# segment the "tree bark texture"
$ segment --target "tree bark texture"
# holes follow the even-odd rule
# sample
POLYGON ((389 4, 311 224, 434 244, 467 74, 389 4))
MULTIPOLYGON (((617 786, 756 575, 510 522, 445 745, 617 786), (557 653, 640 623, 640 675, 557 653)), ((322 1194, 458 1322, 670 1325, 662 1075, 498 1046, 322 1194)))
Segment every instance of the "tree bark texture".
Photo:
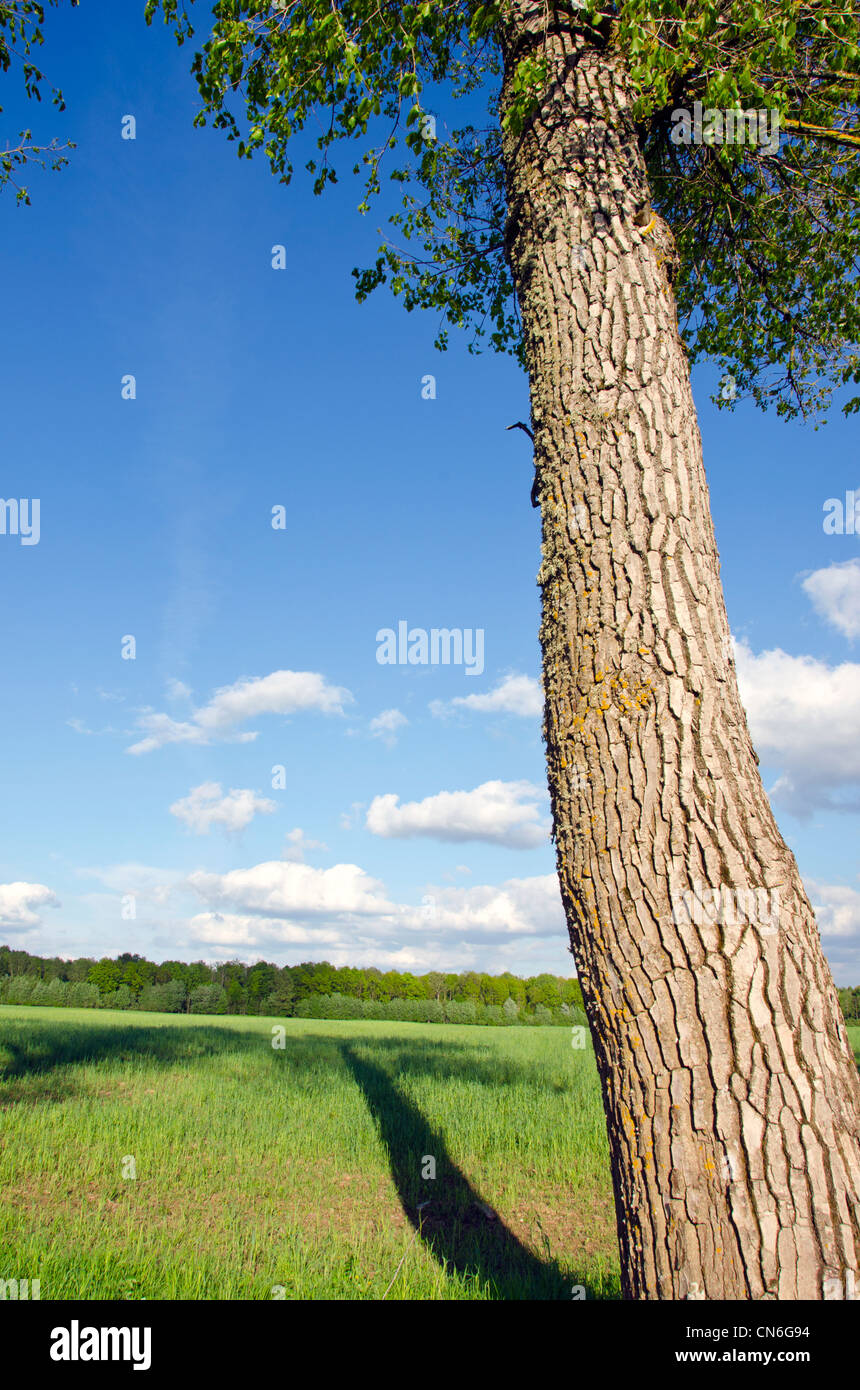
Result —
POLYGON ((612 45, 534 0, 510 0, 503 35, 503 111, 511 104, 516 63, 529 52, 547 59, 549 81, 521 136, 503 135, 509 213, 506 244, 523 320, 542 517, 542 626, 546 748, 561 892, 591 1028, 607 1117, 625 1298, 814 1299, 851 1296, 860 1257, 860 1083, 812 909, 761 782, 736 679, 687 358, 680 338, 671 283, 677 261, 670 228, 651 212, 646 174, 631 115, 623 57, 612 45))

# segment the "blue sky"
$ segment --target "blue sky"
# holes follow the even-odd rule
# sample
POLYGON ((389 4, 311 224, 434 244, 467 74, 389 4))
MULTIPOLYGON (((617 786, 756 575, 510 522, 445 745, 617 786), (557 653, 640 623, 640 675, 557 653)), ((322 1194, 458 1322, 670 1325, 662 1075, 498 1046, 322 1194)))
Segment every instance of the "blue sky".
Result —
MULTIPOLYGON (((433 315, 408 314, 383 291, 356 306, 350 270, 374 259, 381 215, 358 216, 359 186, 348 178, 318 199, 301 176, 284 189, 261 160, 241 162, 219 132, 192 129, 197 90, 169 30, 143 25, 143 3, 89 0, 79 10, 49 14, 41 65, 66 96, 67 112, 25 104, 12 77, 3 78, 1 142, 29 123, 37 137, 75 140, 68 169, 29 175, 33 207, 18 209, 8 188, 0 196, 4 275, 1 496, 41 500, 39 544, 0 534, 4 646, 0 939, 32 951, 98 955, 131 949, 159 958, 319 959, 394 967, 572 972, 549 842, 538 690, 538 513, 530 507, 531 459, 527 438, 504 427, 528 416, 526 379, 510 358, 470 355, 462 338, 439 355, 433 315), (412 627, 483 630, 485 667, 379 665, 376 632, 404 620, 412 627), (286 247, 286 270, 272 269, 272 246, 286 247), (136 117, 136 139, 120 138, 125 114, 136 117), (436 399, 421 398, 425 375, 436 377, 436 399), (120 395, 126 373, 137 381, 134 401, 120 395), (122 638, 135 637, 135 660, 122 659, 122 638)), ((709 403, 717 374, 704 366, 693 374, 725 589, 745 703, 776 813, 818 909, 825 948, 839 983, 860 983, 860 536, 824 533, 824 501, 860 487, 856 422, 835 410, 819 432, 741 406, 730 416, 709 403)))

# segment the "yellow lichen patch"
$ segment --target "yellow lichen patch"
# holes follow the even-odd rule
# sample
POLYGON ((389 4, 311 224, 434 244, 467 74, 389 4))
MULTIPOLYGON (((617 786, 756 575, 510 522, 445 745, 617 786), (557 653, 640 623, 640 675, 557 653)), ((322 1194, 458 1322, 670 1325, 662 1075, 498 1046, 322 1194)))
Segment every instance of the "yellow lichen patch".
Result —
POLYGON ((623 1126, 630 1135, 635 1135, 636 1131, 631 1114, 623 1102, 621 1106, 622 1113, 621 1117, 623 1126))

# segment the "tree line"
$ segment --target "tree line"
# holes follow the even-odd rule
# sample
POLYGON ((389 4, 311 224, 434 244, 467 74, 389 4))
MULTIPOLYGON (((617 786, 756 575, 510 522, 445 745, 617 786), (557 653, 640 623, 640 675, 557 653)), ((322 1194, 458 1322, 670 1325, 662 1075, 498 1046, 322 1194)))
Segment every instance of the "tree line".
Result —
MULTIPOLYGON (((544 973, 524 978, 505 972, 499 975, 471 971, 458 973, 381 971, 373 967, 337 967, 325 961, 280 966, 260 960, 251 966, 238 961, 219 963, 168 961, 158 963, 128 952, 102 959, 43 957, 2 945, 0 949, 0 1003, 49 1006, 130 1009, 156 1012, 344 1018, 385 1018, 411 1021, 569 1023, 585 1019, 579 980, 544 973)), ((845 1021, 860 1024, 860 986, 837 990, 845 1021)))
POLYGON ((499 975, 470 971, 458 973, 382 971, 373 967, 337 967, 325 961, 280 966, 261 960, 251 965, 236 961, 213 964, 170 960, 157 963, 130 952, 102 959, 42 957, 0 945, 0 1003, 66 1007, 128 1009, 174 1013, 394 1019, 425 1022, 567 1024, 585 1021, 578 980, 545 973, 523 979, 506 971, 499 975))

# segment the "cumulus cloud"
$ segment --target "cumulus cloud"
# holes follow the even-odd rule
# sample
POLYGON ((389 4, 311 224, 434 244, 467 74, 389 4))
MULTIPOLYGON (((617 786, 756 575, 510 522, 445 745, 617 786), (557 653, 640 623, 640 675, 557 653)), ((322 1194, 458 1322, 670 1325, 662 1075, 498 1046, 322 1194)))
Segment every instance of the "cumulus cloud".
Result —
POLYGON ((199 872, 188 879, 208 909, 194 916, 188 927, 193 938, 221 952, 296 946, 323 948, 332 963, 364 961, 393 967, 430 969, 468 959, 469 965, 488 949, 513 950, 517 941, 566 941, 566 929, 556 873, 507 881, 498 886, 444 887, 425 893, 420 906, 389 901, 384 886, 355 865, 338 865, 328 871, 280 861, 220 875, 199 872))
POLYGON ((370 721, 369 727, 372 736, 381 739, 390 747, 396 743, 397 730, 410 722, 398 709, 394 708, 383 711, 370 721))
POLYGON ((736 643, 736 663, 741 694, 748 715, 753 740, 762 759, 781 769, 779 779, 769 791, 773 801, 800 816, 809 815, 814 808, 857 810, 860 806, 860 739, 856 736, 860 723, 860 663, 843 663, 834 667, 809 656, 792 656, 779 649, 754 654, 747 642, 736 643))
POLYGON ((272 800, 260 798, 250 789, 231 789, 227 795, 223 795, 221 783, 209 782, 192 788, 188 796, 175 802, 169 807, 170 813, 186 823, 196 834, 208 834, 213 825, 219 825, 228 831, 239 831, 246 828, 256 814, 270 814, 277 810, 277 804, 272 800))
POLYGON ((313 710, 328 714, 340 714, 353 697, 347 689, 330 685, 320 673, 281 670, 264 677, 243 678, 231 685, 219 688, 208 703, 193 712, 189 720, 177 721, 165 713, 148 710, 142 712, 136 724, 147 736, 128 748, 128 752, 137 755, 174 743, 206 744, 223 740, 249 742, 258 736, 256 732, 236 732, 236 726, 250 719, 269 714, 290 715, 300 711, 313 710))
POLYGON ((57 907, 61 905, 55 893, 44 885, 17 881, 0 885, 0 926, 9 931, 23 931, 41 924, 40 910, 49 907, 57 907))
POLYGON ((845 562, 835 563, 811 573, 803 582, 803 588, 810 598, 817 613, 851 640, 860 637, 860 558, 854 558, 845 562))
MULTIPOLYGON (((359 944, 369 962, 392 966, 396 958, 409 960, 399 968, 414 968, 420 960, 426 970, 439 967, 441 938, 444 942, 444 962, 450 964, 456 951, 469 951, 473 960, 477 946, 522 937, 565 937, 564 918, 556 874, 533 878, 510 880, 498 886, 483 886, 466 889, 441 889, 425 895, 422 906, 386 904, 387 912, 378 919, 355 924, 342 919, 351 917, 356 909, 340 900, 337 908, 319 905, 318 884, 302 889, 316 903, 312 914, 308 909, 269 913, 213 910, 195 915, 190 924, 191 935, 216 947, 245 948, 282 945, 325 946, 327 950, 334 947, 347 960, 355 961, 359 944), (432 939, 419 947, 393 944, 400 931, 432 939), (316 921, 301 921, 302 915, 318 917, 316 921), (452 947, 450 940, 456 937, 462 938, 452 947)), ((237 900, 248 891, 233 884, 228 890, 237 900)))
POLYGON ((328 851, 328 846, 324 843, 305 836, 304 831, 297 827, 286 835, 286 844, 281 858, 291 862, 303 863, 306 853, 317 850, 322 851, 328 851))
POLYGON ((470 791, 444 791, 420 801, 400 805, 398 796, 392 793, 375 797, 367 811, 366 826, 371 832, 384 838, 405 838, 424 837, 451 842, 478 840, 514 848, 532 848, 546 842, 549 832, 549 821, 541 818, 538 804, 545 800, 547 792, 526 781, 505 782, 496 780, 487 782, 470 791))
POLYGON ((415 911, 406 909, 402 915, 403 924, 414 930, 461 933, 467 936, 499 938, 566 935, 566 927, 557 874, 553 873, 534 877, 508 880, 499 886, 479 885, 471 887, 438 889, 427 896, 423 907, 415 911))
POLYGON ((816 914, 828 962, 838 985, 855 986, 860 979, 860 890, 850 886, 826 883, 806 878, 805 885, 816 914))
MULTIPOLYGON (((208 950, 206 955, 227 960, 244 957, 249 961, 258 959, 262 952, 273 961, 285 955, 294 961, 301 950, 303 959, 322 951, 327 961, 336 966, 373 966, 382 970, 410 971, 418 973, 441 969, 456 971, 490 969, 499 971, 517 968, 517 957, 505 958, 503 947, 498 947, 496 958, 487 957, 467 942, 447 942, 442 955, 438 942, 416 942, 403 946, 384 941, 381 935, 321 928, 310 929, 295 924, 233 914, 201 913, 193 918, 189 927, 191 939, 208 950)), ((535 972, 546 969, 560 973, 571 973, 570 965, 555 958, 536 963, 535 972)))
POLYGON ((189 930, 192 937, 232 956, 237 950, 279 946, 327 947, 345 944, 343 934, 336 930, 318 926, 310 927, 289 921, 230 913, 210 912, 196 914, 190 921, 189 930))
POLYGON ((512 674, 507 676, 490 692, 453 698, 450 702, 434 701, 430 704, 431 713, 436 717, 443 717, 457 709, 464 709, 493 714, 511 714, 529 718, 539 717, 543 711, 543 695, 540 682, 525 675, 512 674))
POLYGON ((334 919, 373 915, 384 916, 395 910, 386 897, 384 886, 356 865, 340 864, 328 869, 317 869, 305 864, 280 860, 264 862, 248 869, 234 870, 224 875, 199 871, 189 876, 188 883, 211 908, 238 909, 240 913, 286 918, 296 918, 325 916, 334 919))
POLYGON ((860 945, 860 890, 849 886, 829 884, 807 879, 805 885, 815 911, 822 938, 853 938, 860 945))

